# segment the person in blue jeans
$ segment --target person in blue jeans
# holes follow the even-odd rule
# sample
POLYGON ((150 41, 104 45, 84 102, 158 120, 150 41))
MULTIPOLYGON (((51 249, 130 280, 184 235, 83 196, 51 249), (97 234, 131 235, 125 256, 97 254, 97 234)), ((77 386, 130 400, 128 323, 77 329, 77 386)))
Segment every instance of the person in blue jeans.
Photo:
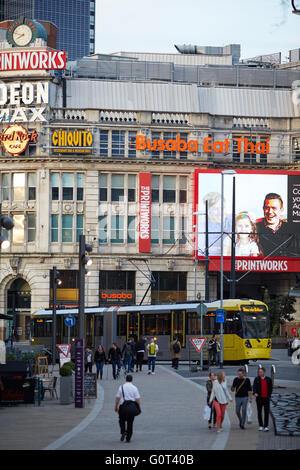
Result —
POLYGON ((239 420, 239 425, 241 429, 245 429, 247 409, 248 402, 252 403, 252 389, 250 381, 245 375, 245 370, 241 367, 238 371, 238 376, 234 379, 232 384, 231 391, 235 391, 236 413, 239 420))
POLYGON ((122 349, 123 361, 124 367, 128 374, 130 372, 131 366, 133 360, 134 354, 134 343, 133 338, 129 338, 129 339, 124 345, 122 349))
POLYGON ((103 368, 106 361, 106 356, 104 348, 102 345, 99 345, 96 351, 95 350, 94 360, 97 370, 97 380, 99 377, 99 373, 100 375, 100 380, 102 379, 103 375, 103 368))
POLYGON ((151 338, 150 342, 147 346, 146 348, 148 355, 148 375, 149 375, 152 373, 153 376, 155 374, 155 370, 156 356, 159 349, 153 338, 151 338))
POLYGON ((108 353, 108 359, 111 363, 112 365, 112 369, 113 377, 116 381, 117 376, 117 372, 116 369, 118 366, 118 371, 120 371, 121 367, 121 362, 122 354, 120 349, 117 345, 116 343, 112 343, 112 347, 110 349, 108 353))

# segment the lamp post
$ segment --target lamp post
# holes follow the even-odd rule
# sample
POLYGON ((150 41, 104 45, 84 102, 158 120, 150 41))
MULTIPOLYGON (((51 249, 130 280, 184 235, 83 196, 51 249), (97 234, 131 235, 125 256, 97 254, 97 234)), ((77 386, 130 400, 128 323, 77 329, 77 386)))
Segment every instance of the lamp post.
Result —
POLYGON ((55 265, 53 268, 52 290, 53 292, 52 299, 53 297, 52 321, 52 363, 54 367, 56 363, 56 310, 56 292, 57 286, 61 285, 62 283, 61 279, 59 278, 60 274, 57 270, 55 265))
POLYGON ((2 228, 6 229, 7 230, 11 230, 14 226, 14 224, 13 219, 7 216, 3 216, 2 213, 2 205, 0 202, 0 256, 1 254, 1 250, 9 248, 10 244, 9 240, 7 240, 5 236, 2 236, 2 228))
MULTIPOLYGON (((223 299, 224 295, 223 290, 224 265, 223 264, 224 259, 223 254, 223 247, 224 225, 224 175, 233 175, 237 173, 233 170, 223 170, 221 173, 221 256, 220 279, 220 309, 224 310, 223 309, 223 299)), ((224 331, 224 324, 222 321, 220 324, 220 368, 223 368, 224 348, 224 343, 223 339, 224 331)))

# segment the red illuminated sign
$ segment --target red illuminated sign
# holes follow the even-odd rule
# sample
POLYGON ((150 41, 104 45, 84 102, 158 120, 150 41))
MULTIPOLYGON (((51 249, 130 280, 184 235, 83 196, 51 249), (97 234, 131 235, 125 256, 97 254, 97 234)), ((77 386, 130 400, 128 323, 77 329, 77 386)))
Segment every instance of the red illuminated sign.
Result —
POLYGON ((30 70, 61 70, 66 68, 66 51, 34 51, 24 51, 2 52, 0 54, 0 71, 7 71, 30 70))
POLYGON ((144 253, 151 251, 151 173, 140 173, 139 176, 139 252, 144 253))

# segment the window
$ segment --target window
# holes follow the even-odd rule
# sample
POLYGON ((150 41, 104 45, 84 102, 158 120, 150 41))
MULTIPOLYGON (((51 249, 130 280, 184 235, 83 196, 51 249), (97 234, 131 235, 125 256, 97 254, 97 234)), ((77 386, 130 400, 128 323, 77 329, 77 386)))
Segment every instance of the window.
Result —
POLYGON ((36 198, 36 174, 34 173, 28 173, 27 179, 28 191, 28 200, 35 200, 36 198))
POLYGON ((179 179, 179 202, 182 203, 186 203, 187 201, 187 177, 183 176, 180 176, 179 179))
POLYGON ((25 220, 24 214, 14 214, 13 217, 14 224, 13 231, 13 243, 24 243, 24 218, 25 220))
MULTIPOLYGON (((153 303, 186 301, 187 277, 186 272, 161 272, 154 272, 152 273, 155 280, 156 281, 152 288, 151 295, 152 301, 153 303)), ((175 322, 175 315, 174 320, 175 322)))
POLYGON ((83 235, 83 215, 79 215, 79 213, 76 217, 76 241, 78 244, 79 240, 79 236, 82 235, 83 235))
POLYGON ((128 202, 135 202, 136 198, 136 175, 128 175, 128 202))
POLYGON ((113 174, 112 176, 111 174, 111 201, 114 202, 124 201, 124 175, 117 174, 113 174))
MULTIPOLYGON (((152 132, 152 143, 154 140, 155 139, 157 143, 158 141, 161 137, 161 134, 158 132, 152 132)), ((151 156, 153 157, 151 158, 159 158, 160 156, 160 151, 158 150, 152 150, 151 156)))
POLYGON ((123 131, 112 131, 112 156, 115 157, 124 157, 125 149, 125 132, 123 131))
POLYGON ((83 201, 84 197, 84 174, 82 173, 77 173, 77 200, 79 201, 83 201))
POLYGON ((135 271, 117 271, 100 271, 99 276, 99 282, 101 290, 115 290, 119 291, 121 290, 126 291, 131 290, 135 290, 135 271))
POLYGON ((51 242, 58 242, 58 215, 51 215, 51 242))
POLYGON ((159 234, 160 232, 159 227, 159 223, 160 219, 159 216, 152 216, 151 219, 151 243, 154 244, 159 244, 159 234))
MULTIPOLYGON (((267 153, 264 153, 259 155, 260 163, 263 164, 267 164, 267 153)), ((270 137, 268 136, 261 136, 260 138, 260 142, 266 144, 267 144, 266 140, 270 137)))
POLYGON ((99 243, 107 243, 107 231, 108 233, 107 224, 107 216, 100 216, 99 219, 99 243))
POLYGON ((151 178, 151 201, 152 203, 159 202, 159 191, 160 179, 159 175, 152 175, 151 178))
POLYGON ((235 139, 241 138, 241 136, 233 135, 233 144, 232 143, 233 149, 233 162, 239 163, 240 161, 240 153, 238 151, 238 142, 234 140, 235 139))
POLYGON ((171 244, 175 243, 175 227, 174 229, 175 222, 175 218, 172 216, 164 216, 163 219, 163 244, 171 244))
POLYGON ((124 217, 122 216, 117 215, 111 217, 111 243, 124 243, 124 217))
POLYGON ((174 176, 163 176, 163 202, 174 203, 176 202, 176 177, 174 176))
POLYGON ((107 179, 108 175, 101 172, 99 182, 100 186, 99 191, 99 198, 100 202, 106 202, 107 200, 107 179))
MULTIPOLYGON (((176 158, 176 150, 171 150, 171 151, 166 149, 166 150, 163 151, 163 154, 164 158, 176 158)), ((166 141, 171 139, 172 140, 176 140, 176 133, 174 132, 163 133, 163 139, 164 139, 166 143, 166 141)))
POLYGON ((71 243, 73 240, 73 216, 71 215, 62 214, 62 242, 65 243, 71 243))
POLYGON ((2 175, 1 194, 2 201, 9 200, 10 198, 10 174, 8 173, 3 173, 2 175))
POLYGON ((34 242, 36 237, 36 218, 35 214, 27 214, 27 241, 30 242, 34 242))
POLYGON ((14 173, 13 176, 13 200, 16 201, 24 201, 25 199, 25 173, 14 173))
POLYGON ((128 157, 131 158, 135 158, 136 156, 136 132, 131 132, 131 130, 128 134, 128 157))
POLYGON ((51 199, 54 200, 59 200, 59 173, 51 173, 51 199))
POLYGON ((141 329, 140 334, 144 336, 149 335, 147 336, 156 335, 171 335, 171 319, 170 315, 162 314, 155 314, 153 315, 141 315, 141 329))
POLYGON ((244 137, 248 139, 247 150, 246 148, 246 144, 244 150, 246 150, 248 151, 244 153, 244 162, 247 163, 252 164, 256 163, 256 155, 255 151, 256 139, 255 137, 248 136, 244 137), (253 148, 253 153, 252 151, 253 148))
POLYGON ((73 200, 73 193, 74 181, 74 177, 73 173, 64 173, 62 174, 63 200, 73 200))
POLYGON ((186 237, 185 233, 186 223, 186 218, 182 216, 179 220, 180 225, 179 238, 179 244, 186 244, 186 237))
POLYGON ((108 157, 108 131, 106 130, 101 130, 100 133, 100 156, 108 157))
MULTIPOLYGON (((180 133, 180 140, 182 140, 186 142, 188 141, 188 134, 186 133, 180 133)), ((187 155, 188 155, 187 151, 180 151, 180 159, 187 159, 187 155)))
POLYGON ((136 222, 136 217, 134 216, 128 216, 128 220, 127 237, 127 243, 135 243, 135 239, 136 227, 135 228, 136 222))

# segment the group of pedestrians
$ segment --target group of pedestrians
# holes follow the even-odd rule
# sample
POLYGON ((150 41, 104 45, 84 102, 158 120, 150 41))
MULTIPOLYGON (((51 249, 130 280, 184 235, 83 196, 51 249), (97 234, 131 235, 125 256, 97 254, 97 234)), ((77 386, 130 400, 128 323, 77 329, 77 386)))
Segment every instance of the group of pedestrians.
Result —
MULTIPOLYGON (((270 401, 273 387, 271 378, 266 376, 266 372, 264 367, 258 368, 258 376, 254 379, 252 387, 250 379, 245 376, 245 371, 242 367, 238 371, 238 375, 234 379, 232 384, 231 391, 235 393, 235 400, 236 414, 239 420, 239 425, 241 429, 245 429, 247 413, 247 407, 251 405, 253 395, 256 399, 257 411, 259 426, 259 431, 269 431, 268 425, 269 421, 270 401)), ((225 372, 220 371, 216 378, 214 373, 210 372, 206 385, 207 393, 207 403, 210 408, 210 416, 208 422, 208 428, 217 426, 217 433, 221 433, 226 408, 228 401, 232 402, 232 398, 227 387, 225 372)))
POLYGON ((159 350, 154 338, 151 338, 148 344, 146 337, 140 339, 135 342, 133 337, 131 337, 123 344, 122 351, 114 341, 111 346, 107 355, 104 348, 100 343, 93 356, 92 348, 86 347, 85 350, 85 354, 84 358, 85 362, 85 373, 92 373, 93 364, 96 364, 97 378, 98 379, 102 380, 104 365, 108 363, 112 364, 112 374, 114 379, 117 379, 123 366, 126 374, 133 372, 135 367, 136 374, 137 373, 142 371, 145 353, 147 352, 148 375, 155 375, 155 369, 157 354, 159 350))

